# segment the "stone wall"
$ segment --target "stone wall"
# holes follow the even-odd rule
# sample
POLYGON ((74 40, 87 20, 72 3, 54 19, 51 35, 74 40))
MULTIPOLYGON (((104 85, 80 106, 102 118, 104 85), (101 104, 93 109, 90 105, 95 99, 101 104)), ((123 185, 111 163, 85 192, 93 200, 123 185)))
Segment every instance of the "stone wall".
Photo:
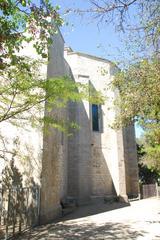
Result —
MULTIPOLYGON (((67 151, 67 137, 57 130, 51 127, 44 133, 43 142, 43 154, 42 163, 41 186, 41 201, 40 222, 43 223, 48 222, 59 216, 61 213, 61 207, 60 202, 61 198, 65 198, 67 193, 67 162, 68 156, 67 151)), ((47 78, 58 77, 66 75, 66 68, 63 55, 64 49, 64 41, 60 33, 55 35, 53 39, 53 44, 49 50, 50 55, 47 74, 47 78)), ((68 114, 66 109, 56 109, 54 108, 51 112, 47 113, 47 101, 46 106, 45 115, 47 116, 48 114, 58 121, 62 119, 67 119, 67 114, 68 114)))
POLYGON ((133 125, 129 127, 128 127, 123 130, 124 146, 125 152, 125 156, 126 174, 126 178, 127 194, 132 197, 137 197, 139 193, 138 174, 138 169, 137 154, 136 147, 135 134, 135 130, 133 125))
POLYGON ((83 101, 72 108, 72 117, 75 113, 75 118, 81 129, 75 134, 74 138, 70 139, 71 144, 68 145, 69 153, 69 165, 68 170, 69 176, 69 189, 71 189, 68 194, 72 194, 80 199, 86 200, 93 196, 96 197, 107 195, 107 196, 120 195, 126 200, 126 175, 124 157, 124 151, 122 131, 114 131, 110 126, 113 122, 116 113, 113 107, 113 101, 115 98, 115 94, 111 90, 107 90, 107 84, 112 80, 114 72, 114 66, 109 61, 80 53, 75 53, 70 49, 66 49, 65 54, 66 60, 70 66, 75 80, 77 82, 92 84, 95 89, 101 91, 106 97, 105 105, 102 105, 102 111, 103 125, 101 131, 97 132, 92 132, 92 123, 91 104, 85 101, 83 101), (77 176, 76 181, 73 176, 77 176))
MULTIPOLYGON (((9 162, 10 160, 14 158, 14 163, 16 168, 19 170, 23 177, 23 187, 29 187, 35 185, 33 184, 40 186, 40 180, 42 165, 42 156, 43 140, 42 125, 38 123, 38 126, 32 127, 32 123, 27 120, 28 116, 32 118, 33 115, 36 115, 38 119, 38 117, 43 117, 44 113, 44 103, 41 103, 41 109, 33 108, 31 112, 27 110, 24 114, 22 119, 14 118, 7 121, 1 122, 0 127, 0 153, 1 151, 0 158, 0 181, 1 179, 1 173, 4 168, 9 162), (13 153, 16 149, 16 153, 13 158, 13 153)), ((25 43, 19 54, 26 56, 32 59, 38 60, 42 60, 40 56, 37 55, 36 51, 33 47, 33 42, 31 43, 25 43)), ((47 64, 40 64, 39 71, 42 78, 46 78, 47 72, 47 64)))

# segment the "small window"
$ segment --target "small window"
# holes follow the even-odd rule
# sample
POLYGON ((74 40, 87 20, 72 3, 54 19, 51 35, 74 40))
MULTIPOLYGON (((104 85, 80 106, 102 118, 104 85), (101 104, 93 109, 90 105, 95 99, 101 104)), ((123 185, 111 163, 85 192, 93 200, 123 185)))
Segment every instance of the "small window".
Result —
POLYGON ((92 104, 92 127, 93 131, 99 131, 99 106, 95 104, 92 104))

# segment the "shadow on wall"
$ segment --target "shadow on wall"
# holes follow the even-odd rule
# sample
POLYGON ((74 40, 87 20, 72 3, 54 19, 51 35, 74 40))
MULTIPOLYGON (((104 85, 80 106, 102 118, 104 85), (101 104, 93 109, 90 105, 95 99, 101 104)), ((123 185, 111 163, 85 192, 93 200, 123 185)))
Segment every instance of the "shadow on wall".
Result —
POLYGON ((39 188, 32 178, 30 182, 30 187, 23 187, 23 177, 18 168, 15 165, 13 158, 7 165, 4 169, 2 173, 2 179, 0 191, 0 228, 1 230, 0 235, 0 239, 7 239, 10 237, 14 236, 24 230, 30 226, 34 226, 38 224, 39 216, 39 188))
MULTIPOLYGON (((101 110, 101 119, 98 120, 100 125, 99 127, 99 131, 93 133, 92 124, 92 109, 91 104, 85 101, 83 103, 82 101, 79 103, 75 103, 71 102, 68 107, 69 113, 69 122, 76 122, 80 127, 80 129, 74 132, 72 136, 68 140, 68 146, 69 150, 68 155, 68 196, 77 199, 79 205, 84 202, 92 196, 102 197, 107 196, 111 197, 116 196, 116 193, 113 179, 107 164, 107 156, 104 156, 102 143, 103 119, 104 114, 101 110)), ((90 82, 88 77, 88 84, 91 84, 92 92, 96 92, 96 90, 90 82)), ((83 76, 86 82, 87 76, 83 76)))

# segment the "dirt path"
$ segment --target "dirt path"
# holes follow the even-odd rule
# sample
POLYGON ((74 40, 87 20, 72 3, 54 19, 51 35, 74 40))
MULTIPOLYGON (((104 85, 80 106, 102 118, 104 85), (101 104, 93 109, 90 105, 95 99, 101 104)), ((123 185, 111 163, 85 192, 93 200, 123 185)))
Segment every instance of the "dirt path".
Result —
POLYGON ((100 203, 95 205, 82 207, 75 212, 69 215, 64 218, 60 222, 39 227, 35 228, 32 232, 28 232, 19 238, 17 239, 26 240, 28 239, 39 240, 94 240, 92 239, 99 240, 107 239, 112 240, 127 240, 131 239, 144 240, 160 240, 160 200, 156 199, 146 199, 148 200, 143 200, 132 202, 130 206, 123 207, 125 206, 117 203, 111 204, 104 204, 100 203), (110 210, 114 208, 118 209, 110 210))

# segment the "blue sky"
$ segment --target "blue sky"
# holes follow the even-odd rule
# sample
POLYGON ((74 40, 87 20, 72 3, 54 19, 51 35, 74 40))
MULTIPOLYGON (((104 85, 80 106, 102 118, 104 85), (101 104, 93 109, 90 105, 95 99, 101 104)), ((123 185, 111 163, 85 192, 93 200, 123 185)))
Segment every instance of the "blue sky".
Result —
MULTIPOLYGON (((97 25, 97 21, 93 19, 90 15, 80 16, 71 12, 64 16, 64 20, 68 23, 68 27, 64 25, 61 30, 65 39, 66 45, 71 46, 74 50, 87 53, 98 56, 107 58, 111 60, 116 60, 119 53, 118 47, 122 49, 122 45, 120 39, 119 34, 115 32, 113 27, 105 24, 101 24, 97 25)), ((63 13, 65 9, 73 9, 77 8, 84 9, 90 6, 87 0, 81 0, 75 1, 71 0, 67 1, 58 0, 55 2, 61 6, 61 12, 63 13)))

